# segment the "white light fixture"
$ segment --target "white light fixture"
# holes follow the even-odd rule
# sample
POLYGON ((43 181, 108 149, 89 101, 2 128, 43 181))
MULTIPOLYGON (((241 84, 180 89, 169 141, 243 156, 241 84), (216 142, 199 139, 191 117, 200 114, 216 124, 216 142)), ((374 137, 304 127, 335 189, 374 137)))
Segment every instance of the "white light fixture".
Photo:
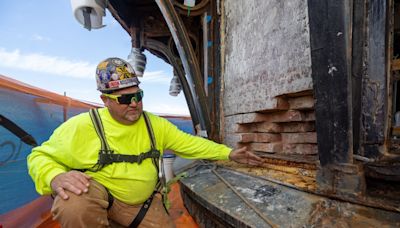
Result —
POLYGON ((107 6, 107 0, 71 0, 71 4, 73 13, 77 21, 87 29, 90 31, 92 29, 98 29, 103 27, 106 26, 102 24, 102 19, 105 15, 105 9, 107 6))
POLYGON ((174 74, 172 78, 170 83, 169 94, 172 96, 176 96, 181 92, 182 88, 182 86, 179 79, 177 74, 175 70, 174 69, 174 74))
POLYGON ((184 0, 184 5, 188 7, 194 7, 195 5, 195 0, 184 0))
POLYGON ((131 53, 128 55, 128 59, 127 60, 131 65, 135 71, 135 72, 138 77, 142 77, 144 73, 147 61, 145 56, 140 49, 141 48, 136 48, 132 47, 131 53))

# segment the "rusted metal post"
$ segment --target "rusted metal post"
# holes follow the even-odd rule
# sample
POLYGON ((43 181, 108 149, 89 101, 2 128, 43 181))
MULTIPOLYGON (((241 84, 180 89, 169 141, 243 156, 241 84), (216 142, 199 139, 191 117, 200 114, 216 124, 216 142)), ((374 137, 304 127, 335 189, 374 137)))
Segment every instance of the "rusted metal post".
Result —
POLYGON ((384 148, 388 145, 384 145, 388 134, 388 124, 391 120, 388 116, 388 83, 389 77, 387 77, 388 70, 387 35, 386 31, 388 27, 387 13, 388 1, 384 0, 378 0, 376 1, 370 1, 366 10, 369 16, 369 27, 366 38, 368 51, 366 73, 363 77, 362 81, 363 95, 361 114, 361 142, 363 150, 363 155, 370 158, 377 158, 384 152, 384 148))

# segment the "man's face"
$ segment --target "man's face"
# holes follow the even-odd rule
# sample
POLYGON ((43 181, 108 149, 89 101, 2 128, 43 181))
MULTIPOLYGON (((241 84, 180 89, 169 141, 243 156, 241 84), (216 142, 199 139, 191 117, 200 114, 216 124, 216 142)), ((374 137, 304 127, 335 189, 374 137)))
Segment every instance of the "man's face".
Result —
MULTIPOLYGON (((119 104, 117 100, 103 95, 101 97, 105 105, 108 109, 112 117, 119 122, 123 124, 129 125, 134 123, 134 122, 138 120, 143 111, 143 108, 142 101, 137 102, 133 100, 130 104, 119 104)), ((120 95, 136 93, 140 91, 139 87, 135 86, 133 87, 129 87, 115 92, 110 95, 120 95)))

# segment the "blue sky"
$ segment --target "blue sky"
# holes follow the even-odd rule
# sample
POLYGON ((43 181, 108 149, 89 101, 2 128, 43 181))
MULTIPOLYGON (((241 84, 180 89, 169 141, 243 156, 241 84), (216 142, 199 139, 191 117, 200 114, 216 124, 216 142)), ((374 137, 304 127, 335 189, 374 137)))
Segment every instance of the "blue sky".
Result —
MULTIPOLYGON (((71 7, 70 0, 18 0, 14 1, 0 1, 0 74, 60 94, 66 94, 71 97, 92 102, 101 103, 94 78, 95 66, 102 60, 109 57, 118 57, 126 59, 131 49, 131 43, 129 35, 115 20, 108 11, 103 19, 104 28, 89 31, 83 28, 74 18, 71 7)), ((145 92, 144 101, 144 109, 156 113, 181 114, 190 114, 182 91, 176 98, 169 95, 169 86, 172 75, 172 67, 160 59, 146 52, 147 60, 147 65, 141 86, 145 92)))

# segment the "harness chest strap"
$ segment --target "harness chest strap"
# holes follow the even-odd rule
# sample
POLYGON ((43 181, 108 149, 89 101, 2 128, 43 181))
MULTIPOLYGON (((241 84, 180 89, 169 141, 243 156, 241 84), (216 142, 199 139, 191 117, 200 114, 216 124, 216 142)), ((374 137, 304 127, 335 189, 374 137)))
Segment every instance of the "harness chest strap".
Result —
POLYGON ((160 152, 156 149, 155 144, 156 146, 154 134, 152 130, 151 124, 145 112, 143 113, 145 120, 147 130, 149 134, 150 139, 151 147, 150 151, 137 155, 115 154, 108 144, 106 139, 103 125, 97 109, 91 109, 89 112, 90 116, 96 132, 101 142, 101 148, 99 152, 99 156, 98 161, 93 167, 94 171, 98 171, 106 165, 114 163, 125 162, 142 164, 141 163, 144 159, 151 158, 158 172, 159 172, 159 167, 158 160, 160 157, 160 152))
MULTIPOLYGON (((97 109, 91 109, 89 112, 90 116, 96 132, 101 142, 101 148, 99 152, 99 158, 97 164, 93 167, 97 167, 94 171, 98 171, 106 165, 111 164, 117 162, 125 162, 136 163, 140 164, 144 159, 151 158, 153 163, 157 169, 157 173, 161 174, 160 173, 159 161, 160 160, 160 152, 156 148, 156 144, 153 129, 152 131, 151 123, 148 117, 144 111, 143 114, 145 120, 146 126, 150 139, 151 146, 151 150, 145 153, 142 153, 138 155, 134 155, 114 154, 114 152, 109 146, 106 139, 102 122, 97 109)), ((161 189, 165 183, 164 178, 164 173, 160 172, 163 174, 157 176, 158 181, 157 182, 155 190, 151 196, 144 202, 140 210, 132 222, 129 227, 136 227, 140 224, 147 212, 152 202, 154 196, 158 189, 161 189)), ((109 205, 107 209, 111 208, 113 201, 113 197, 107 189, 109 200, 109 205)))

